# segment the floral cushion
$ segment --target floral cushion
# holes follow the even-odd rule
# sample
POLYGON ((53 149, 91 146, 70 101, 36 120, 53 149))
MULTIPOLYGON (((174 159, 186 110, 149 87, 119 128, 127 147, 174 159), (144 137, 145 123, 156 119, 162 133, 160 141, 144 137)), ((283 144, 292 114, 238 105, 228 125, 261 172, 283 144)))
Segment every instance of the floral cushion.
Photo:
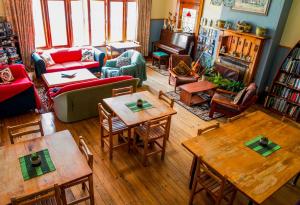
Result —
POLYGON ((81 61, 84 62, 90 62, 94 61, 94 54, 93 50, 89 49, 82 49, 82 57, 81 61))
POLYGON ((50 54, 45 52, 42 54, 41 53, 41 57, 44 61, 47 67, 50 66, 55 65, 55 63, 52 58, 50 54))
POLYGON ((184 61, 180 61, 178 65, 173 68, 174 73, 178 75, 186 76, 190 74, 191 70, 191 69, 184 61))
POLYGON ((118 59, 117 57, 116 66, 116 67, 121 68, 119 67, 127 66, 131 64, 131 58, 127 57, 119 57, 118 59))
POLYGON ((11 71, 9 67, 5 68, 1 70, 0 71, 0 78, 3 83, 7 83, 13 81, 14 79, 14 78, 11 71))
POLYGON ((242 90, 238 92, 233 101, 233 103, 237 105, 238 104, 240 103, 246 92, 246 88, 242 89, 242 90))

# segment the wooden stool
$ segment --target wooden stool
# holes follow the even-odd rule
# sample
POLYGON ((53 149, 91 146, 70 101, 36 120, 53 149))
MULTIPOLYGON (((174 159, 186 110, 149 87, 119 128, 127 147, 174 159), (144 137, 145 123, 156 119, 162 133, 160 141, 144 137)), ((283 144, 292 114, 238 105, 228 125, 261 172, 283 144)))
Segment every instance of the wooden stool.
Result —
POLYGON ((159 61, 158 62, 158 66, 160 70, 161 62, 164 61, 166 66, 168 66, 169 55, 167 53, 160 51, 156 51, 158 52, 153 52, 152 55, 152 65, 156 64, 155 63, 155 60, 159 61))

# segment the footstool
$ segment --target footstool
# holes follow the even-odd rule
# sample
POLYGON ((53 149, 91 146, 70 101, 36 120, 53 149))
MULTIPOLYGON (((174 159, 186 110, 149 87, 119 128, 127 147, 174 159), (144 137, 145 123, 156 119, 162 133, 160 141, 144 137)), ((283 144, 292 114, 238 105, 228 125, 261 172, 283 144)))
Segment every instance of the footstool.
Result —
POLYGON ((152 65, 156 64, 155 63, 155 60, 159 61, 158 62, 158 66, 160 70, 161 63, 162 61, 165 62, 165 65, 168 66, 169 56, 167 53, 160 51, 156 51, 158 52, 153 52, 152 55, 152 65))

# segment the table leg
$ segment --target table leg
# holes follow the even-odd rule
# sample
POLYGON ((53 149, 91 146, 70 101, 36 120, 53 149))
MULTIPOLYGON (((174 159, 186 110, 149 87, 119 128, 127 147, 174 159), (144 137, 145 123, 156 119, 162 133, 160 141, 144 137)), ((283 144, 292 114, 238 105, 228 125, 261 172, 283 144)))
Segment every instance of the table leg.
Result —
POLYGON ((90 204, 93 205, 94 205, 94 195, 93 180, 93 175, 92 174, 88 177, 89 181, 89 188, 90 200, 90 204))
POLYGON ((190 178, 189 189, 190 189, 192 188, 195 175, 197 164, 197 158, 194 154, 193 159, 190 172, 190 178))
POLYGON ((128 131, 128 154, 130 152, 131 144, 131 129, 129 126, 128 131))

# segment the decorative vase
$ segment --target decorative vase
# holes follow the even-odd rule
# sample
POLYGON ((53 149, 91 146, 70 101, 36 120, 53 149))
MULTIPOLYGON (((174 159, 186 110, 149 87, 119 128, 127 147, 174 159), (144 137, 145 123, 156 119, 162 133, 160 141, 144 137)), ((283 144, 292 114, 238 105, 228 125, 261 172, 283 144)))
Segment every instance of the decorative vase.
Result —
POLYGON ((34 167, 39 166, 41 163, 41 159, 39 155, 33 155, 30 157, 31 165, 34 167))
POLYGON ((260 145, 264 147, 268 146, 269 140, 267 137, 262 137, 259 142, 260 145))
POLYGON ((163 29, 167 29, 167 19, 164 19, 164 22, 163 29))
POLYGON ((226 21, 222 20, 218 20, 217 23, 217 27, 220 28, 224 28, 226 21))
POLYGON ((142 99, 138 99, 136 103, 137 105, 137 107, 142 108, 143 106, 143 100, 142 99))
POLYGON ((267 32, 267 29, 263 27, 256 27, 256 35, 259 36, 265 36, 267 32))

